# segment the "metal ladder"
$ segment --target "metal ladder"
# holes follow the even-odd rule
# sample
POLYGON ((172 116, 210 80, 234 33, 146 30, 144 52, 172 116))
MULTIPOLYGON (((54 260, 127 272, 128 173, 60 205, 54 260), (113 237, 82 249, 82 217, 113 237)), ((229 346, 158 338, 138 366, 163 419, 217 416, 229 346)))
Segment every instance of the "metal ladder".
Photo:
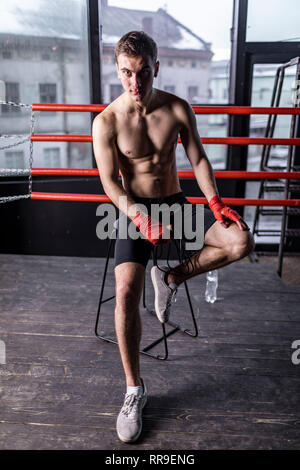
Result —
MULTIPOLYGON (((281 278, 282 272, 283 254, 289 238, 296 238, 300 237, 300 229, 287 228, 290 216, 300 215, 300 209, 289 207, 278 208, 274 209, 262 206, 257 206, 255 212, 253 227, 253 235, 262 236, 280 236, 277 272, 281 278), (281 229, 259 229, 259 223, 262 216, 281 216, 281 229)), ((263 199, 266 194, 282 192, 285 199, 295 197, 295 193, 300 193, 300 184, 299 180, 269 180, 265 179, 260 182, 258 198, 263 199)), ((288 62, 278 67, 275 78, 270 107, 279 107, 285 74, 285 70, 289 67, 296 65, 296 87, 300 86, 300 57, 295 57, 288 62)), ((271 149, 272 145, 268 144, 263 146, 260 165, 260 171, 284 170, 289 171, 299 171, 300 167, 295 165, 295 146, 289 147, 285 166, 272 166, 270 163, 271 149)), ((267 125, 265 131, 265 137, 273 137, 277 119, 277 115, 269 115, 267 125)), ((299 115, 292 115, 290 129, 290 138, 296 137, 299 121, 299 115)), ((293 103, 293 107, 299 107, 299 103, 297 103, 297 94, 295 91, 293 103)))

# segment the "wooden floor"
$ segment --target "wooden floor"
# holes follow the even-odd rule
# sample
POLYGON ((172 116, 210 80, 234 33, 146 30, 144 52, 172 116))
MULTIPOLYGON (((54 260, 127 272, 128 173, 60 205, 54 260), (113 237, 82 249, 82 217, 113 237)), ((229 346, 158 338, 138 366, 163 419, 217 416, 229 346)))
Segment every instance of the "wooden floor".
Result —
MULTIPOLYGON (((0 338, 6 345, 6 364, 0 364, 0 449, 165 449, 300 449, 300 365, 292 365, 292 342, 300 339, 300 286, 285 286, 277 276, 273 266, 258 263, 240 262, 219 271, 218 301, 211 306, 204 301, 204 275, 188 281, 199 328, 199 336, 193 339, 180 332, 169 338, 169 360, 161 361, 141 356, 142 375, 148 388, 149 400, 144 412, 144 431, 138 442, 129 446, 120 442, 116 435, 115 424, 125 393, 124 378, 117 346, 99 340, 93 335, 103 260, 82 258, 0 255, 1 276, 0 293, 0 338)), ((149 313, 142 311, 143 325, 143 346, 161 334, 161 325, 149 313)), ((171 318, 187 328, 192 325, 182 287, 171 318)), ((101 331, 113 336, 113 301, 104 305, 101 331)), ((106 295, 113 294, 114 278, 111 270, 107 280, 106 295)), ((154 299, 148 276, 147 298, 150 306, 154 299)), ((156 347, 157 352, 162 351, 162 344, 156 347)))

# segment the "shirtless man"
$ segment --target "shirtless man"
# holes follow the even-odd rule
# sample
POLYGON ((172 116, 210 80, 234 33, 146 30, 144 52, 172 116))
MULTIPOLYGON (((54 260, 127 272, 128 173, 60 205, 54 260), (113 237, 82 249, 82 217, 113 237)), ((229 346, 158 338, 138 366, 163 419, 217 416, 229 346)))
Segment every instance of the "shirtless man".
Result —
POLYGON ((168 229, 142 212, 138 204, 142 202, 148 207, 153 203, 188 203, 181 190, 176 169, 175 151, 179 134, 200 188, 209 202, 210 209, 205 208, 204 221, 204 247, 191 257, 193 269, 186 263, 179 264, 176 270, 152 268, 151 275, 155 291, 155 309, 160 322, 168 321, 172 298, 179 284, 196 275, 219 268, 248 255, 254 248, 253 238, 246 224, 235 211, 226 206, 219 197, 212 168, 202 146, 197 130, 194 112, 186 101, 174 95, 154 88, 153 82, 159 71, 156 43, 143 32, 131 31, 119 40, 115 50, 117 73, 125 92, 108 106, 93 122, 93 141, 95 155, 104 191, 110 199, 120 210, 120 217, 134 223, 144 235, 143 239, 117 239, 115 253, 116 302, 115 311, 115 325, 119 348, 126 379, 127 390, 124 403, 117 420, 117 433, 122 442, 133 442, 139 437, 142 429, 142 411, 147 399, 146 385, 140 376, 139 357, 139 347, 141 336, 141 325, 139 306, 144 281, 145 269, 153 245, 161 243, 161 238, 166 237, 163 242, 168 242, 168 229), (154 238, 148 229, 151 225, 159 229, 154 238), (122 187, 118 181, 119 170, 122 178, 122 187))

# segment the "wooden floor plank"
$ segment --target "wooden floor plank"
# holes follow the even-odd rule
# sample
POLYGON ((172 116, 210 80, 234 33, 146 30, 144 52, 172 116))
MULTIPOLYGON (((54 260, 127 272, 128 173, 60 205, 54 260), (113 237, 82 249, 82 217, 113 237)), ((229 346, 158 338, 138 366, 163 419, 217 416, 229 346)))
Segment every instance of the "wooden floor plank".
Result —
MULTIPOLYGON (((169 360, 159 361, 141 355, 141 370, 149 390, 149 400, 144 413, 144 429, 141 439, 129 449, 298 449, 300 445, 300 365, 291 364, 292 341, 300 338, 299 302, 300 287, 283 285, 271 265, 236 263, 219 271, 218 300, 212 305, 204 301, 205 275, 188 281, 200 335, 193 339, 179 332, 169 338, 169 360)), ((0 254, 0 338, 6 345, 6 364, 0 364, 0 449, 128 449, 116 436, 115 423, 125 391, 123 371, 117 346, 97 340, 93 332, 104 260, 89 258, 5 255, 0 254)), ((141 309, 143 328, 142 348, 161 334, 161 327, 156 318, 141 309)), ((172 313, 172 320, 189 329, 192 325, 182 285, 172 313)), ((103 305, 100 332, 114 337, 113 315, 114 301, 103 305)), ((152 309, 153 293, 149 275, 149 265, 146 280, 147 305, 152 309)), ((107 295, 114 294, 114 277, 111 263, 106 286, 107 295)), ((154 351, 163 353, 161 344, 154 351)))

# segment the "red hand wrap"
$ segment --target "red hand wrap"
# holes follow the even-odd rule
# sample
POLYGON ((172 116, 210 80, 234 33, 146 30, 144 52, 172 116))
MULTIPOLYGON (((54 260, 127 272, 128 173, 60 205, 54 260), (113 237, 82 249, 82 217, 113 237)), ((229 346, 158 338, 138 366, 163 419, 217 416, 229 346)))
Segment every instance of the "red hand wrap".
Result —
POLYGON ((229 207, 224 204, 222 200, 219 196, 214 196, 209 202, 209 206, 213 212, 216 219, 221 222, 225 220, 226 218, 231 220, 235 222, 241 219, 241 217, 237 212, 233 210, 229 207))
POLYGON ((151 242, 153 245, 157 246, 171 241, 170 233, 161 223, 154 219, 142 213, 137 213, 133 220, 133 221, 147 240, 151 242), (166 236, 163 238, 162 238, 164 234, 166 236))

